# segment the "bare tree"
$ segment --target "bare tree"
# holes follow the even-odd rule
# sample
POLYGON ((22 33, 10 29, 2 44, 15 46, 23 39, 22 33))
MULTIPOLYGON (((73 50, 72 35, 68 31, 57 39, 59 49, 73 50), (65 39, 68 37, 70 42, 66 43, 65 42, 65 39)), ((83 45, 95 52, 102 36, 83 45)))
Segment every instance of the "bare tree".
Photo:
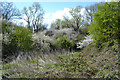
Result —
POLYGON ((27 18, 25 19, 24 19, 28 24, 28 25, 29 30, 31 25, 35 31, 36 29, 37 33, 39 29, 42 25, 43 19, 44 11, 40 5, 39 3, 35 2, 32 4, 33 5, 28 8, 25 7, 23 11, 23 12, 27 18))
POLYGON ((42 8, 39 3, 35 2, 34 4, 33 2, 32 9, 33 9, 32 13, 33 17, 34 17, 32 21, 34 29, 36 28, 38 32, 39 27, 43 26, 40 24, 42 24, 44 12, 42 8))
POLYGON ((24 13, 26 17, 22 19, 24 19, 26 21, 28 25, 28 29, 32 28, 30 27, 31 19, 32 15, 30 11, 31 10, 30 6, 29 8, 24 7, 23 12, 24 13))
POLYGON ((101 5, 102 3, 103 5, 102 1, 101 3, 97 3, 93 5, 89 6, 88 5, 85 9, 87 13, 86 12, 87 22, 89 22, 90 25, 93 21, 93 13, 97 12, 98 11, 97 6, 101 5))
POLYGON ((71 19, 68 18, 70 17, 65 17, 64 15, 64 18, 61 22, 62 28, 70 28, 74 27, 73 20, 71 19))
POLYGON ((81 8, 83 7, 80 6, 75 7, 77 8, 72 8, 70 11, 71 16, 72 14, 73 19, 72 19, 74 26, 74 30, 78 32, 79 32, 79 29, 82 24, 83 20, 82 17, 83 19, 83 17, 80 12, 81 12, 81 8))
POLYGON ((0 17, 2 17, 4 19, 8 20, 8 21, 15 17, 17 17, 21 15, 19 10, 15 7, 14 7, 12 2, 0 2, 0 7, 1 13, 0 17))

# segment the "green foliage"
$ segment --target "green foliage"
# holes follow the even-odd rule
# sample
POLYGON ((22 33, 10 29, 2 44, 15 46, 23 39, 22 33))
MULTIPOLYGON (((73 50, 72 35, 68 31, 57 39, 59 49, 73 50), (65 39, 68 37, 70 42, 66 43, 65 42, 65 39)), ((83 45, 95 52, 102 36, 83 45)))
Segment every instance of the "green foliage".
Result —
POLYGON ((13 43, 13 41, 11 41, 10 35, 12 34, 13 30, 14 27, 12 26, 16 26, 14 24, 7 21, 8 20, 3 20, 2 23, 2 57, 5 58, 6 56, 10 56, 9 57, 14 54, 15 56, 15 52, 19 49, 18 48, 16 43, 13 43))
POLYGON ((88 61, 83 55, 83 53, 79 52, 74 52, 76 53, 72 53, 65 55, 59 55, 59 57, 62 63, 61 66, 62 64, 61 69, 62 70, 65 72, 67 72, 67 74, 75 75, 75 77, 81 78, 81 76, 85 77, 85 74, 87 78, 88 77, 95 75, 98 71, 98 69, 93 67, 90 65, 88 65, 88 61), (78 76, 76 75, 81 74, 78 76))
POLYGON ((88 33, 88 28, 80 28, 80 33, 84 35, 87 35, 88 33))
POLYGON ((110 71, 107 75, 106 74, 104 78, 114 79, 118 80, 118 76, 120 76, 120 72, 118 71, 110 71))
POLYGON ((60 35, 56 41, 56 43, 55 44, 61 48, 65 48, 66 49, 74 47, 74 45, 73 41, 69 39, 66 35, 60 35))
MULTIPOLYGON (((118 47, 114 45, 114 46, 107 48, 104 49, 104 51, 98 51, 94 45, 88 45, 84 50, 80 52, 76 52, 68 54, 58 55, 58 57, 52 55, 51 59, 49 61, 50 56, 48 54, 48 58, 46 55, 43 62, 40 58, 25 61, 23 60, 21 61, 22 63, 13 62, 13 64, 9 63, 10 64, 4 64, 3 69, 6 70, 2 72, 6 72, 2 76, 6 78, 20 77, 18 78, 24 77, 37 78, 42 77, 47 77, 51 78, 51 76, 54 76, 58 78, 62 77, 73 78, 77 77, 81 78, 85 77, 86 78, 114 78, 118 79, 118 77, 120 74, 118 70, 118 65, 120 65, 120 60, 116 60, 118 59, 120 55, 116 54, 119 53, 118 48, 117 50, 118 47)), ((120 29, 118 29, 118 24, 117 14, 118 12, 117 3, 105 3, 104 5, 100 5, 98 8, 98 12, 94 14, 94 19, 93 23, 90 27, 89 30, 90 34, 92 34, 95 44, 99 47, 107 44, 109 46, 113 45, 115 43, 119 40, 118 35, 120 29)), ((30 30, 25 28, 26 27, 14 27, 10 25, 8 27, 7 23, 3 25, 3 34, 4 38, 6 38, 7 36, 8 41, 6 41, 6 39, 3 39, 2 47, 3 53, 7 53, 11 54, 12 53, 18 49, 27 50, 27 51, 31 49, 33 43, 32 38, 32 34, 30 30)), ((68 49, 68 48, 72 48, 74 45, 73 41, 69 39, 66 35, 60 35, 57 39, 55 43, 58 46, 63 49, 63 48, 68 49)), ((49 45, 53 48, 55 47, 53 41, 43 37, 43 41, 41 35, 40 37, 41 39, 35 44, 39 44, 37 46, 41 51, 45 51, 44 48, 48 49, 49 45), (42 44, 43 46, 40 45, 42 44)), ((82 34, 86 34, 87 30, 86 29, 88 28, 81 28, 82 34)), ((65 27, 69 27, 68 26, 67 20, 64 24, 65 27)), ((79 36, 78 35, 77 40, 82 40, 83 38, 79 36)), ((52 31, 45 34, 49 34, 52 35, 52 31)), ((36 7, 40 7, 36 3, 36 7)), ((59 21, 58 21, 59 29, 60 27, 59 21)), ((79 26, 81 25, 75 24, 79 26)), ((76 30, 78 29, 77 27, 76 30)))
POLYGON ((18 49, 17 44, 13 42, 7 42, 7 44, 4 40, 2 43, 2 55, 4 59, 5 56, 9 56, 10 58, 10 55, 14 55, 15 57, 15 53, 18 49))
POLYGON ((61 21, 62 23, 61 19, 56 19, 56 21, 51 24, 51 28, 56 29, 60 29, 61 27, 61 21))
POLYGON ((4 38, 4 35, 10 33, 11 31, 10 30, 12 26, 8 24, 10 24, 11 23, 7 23, 7 20, 3 20, 2 23, 2 33, 4 38))
POLYGON ((86 15, 87 21, 86 20, 87 25, 90 25, 93 21, 93 17, 94 19, 93 14, 94 13, 98 11, 97 6, 102 5, 104 3, 102 2, 98 3, 96 3, 92 5, 85 7, 86 13, 87 11, 86 15))
POLYGON ((11 36, 10 34, 11 40, 11 42, 16 43, 17 43, 17 46, 21 49, 26 50, 30 50, 32 47, 33 42, 32 39, 32 32, 28 29, 24 27, 16 27, 13 29, 15 29, 12 34, 11 36))
POLYGON ((114 79, 118 80, 118 76, 120 76, 120 72, 117 70, 111 70, 107 71, 107 68, 108 70, 110 66, 107 67, 105 64, 98 72, 95 77, 97 78, 101 78, 114 79), (106 74, 105 72, 106 70, 106 74))
POLYGON ((4 23, 2 27, 4 27, 4 30, 2 31, 3 35, 2 46, 2 55, 4 62, 12 61, 13 58, 10 57, 14 57, 12 56, 17 57, 19 53, 19 51, 28 51, 32 50, 32 45, 33 43, 32 38, 32 34, 30 30, 25 28, 26 27, 16 27, 18 26, 13 27, 13 25, 9 24, 11 25, 9 25, 5 23, 4 23))
POLYGON ((117 28, 119 27, 118 24, 118 9, 119 9, 118 7, 118 3, 110 2, 112 3, 105 3, 102 5, 98 6, 98 12, 96 13, 94 13, 94 17, 92 25, 89 27, 89 32, 92 36, 96 45, 99 47, 101 46, 101 47, 105 45, 110 46, 112 46, 114 42, 115 44, 116 42, 118 38, 117 39, 119 29, 117 28))
MULTIPOLYGON (((86 61, 84 57, 79 53, 77 53, 78 55, 76 55, 70 54, 65 57, 66 56, 60 56, 61 60, 61 61, 65 61, 62 63, 62 69, 68 72, 75 72, 76 71, 83 72, 83 68, 84 69, 86 65, 86 61)), ((75 54, 76 54, 76 53, 75 53, 75 54)))
POLYGON ((4 68, 6 72, 2 74, 4 75, 2 76, 7 76, 10 78, 16 77, 17 78, 25 77, 34 78, 99 78, 114 79, 118 80, 120 78, 118 77, 120 74, 118 70, 117 71, 118 67, 119 66, 115 63, 117 62, 118 64, 118 60, 116 58, 117 53, 113 54, 112 53, 114 52, 111 52, 111 54, 108 54, 109 51, 113 51, 111 49, 107 50, 107 52, 104 51, 100 52, 96 49, 95 50, 95 46, 91 45, 89 45, 84 51, 71 53, 67 54, 46 56, 44 59, 45 63, 43 61, 39 60, 41 58, 33 59, 29 60, 20 62, 16 64, 15 63, 11 64, 4 64, 4 68), (26 73, 29 72, 29 74, 26 73), (50 61, 51 59, 51 63, 50 61), (58 63, 55 63, 56 62, 58 63), (27 68, 24 68, 25 67, 27 68))
POLYGON ((94 78, 118 78, 119 74, 118 73, 118 65, 119 67, 118 63, 119 65, 118 60, 118 54, 116 50, 117 48, 117 46, 104 48, 104 50, 99 51, 95 46, 91 45, 90 45, 85 49, 84 49, 83 53, 85 56, 87 60, 87 64, 88 62, 89 66, 93 66, 93 69, 90 69, 90 72, 94 70, 96 67, 98 71, 97 70, 94 76, 94 78), (117 70, 117 75, 116 73, 117 70))

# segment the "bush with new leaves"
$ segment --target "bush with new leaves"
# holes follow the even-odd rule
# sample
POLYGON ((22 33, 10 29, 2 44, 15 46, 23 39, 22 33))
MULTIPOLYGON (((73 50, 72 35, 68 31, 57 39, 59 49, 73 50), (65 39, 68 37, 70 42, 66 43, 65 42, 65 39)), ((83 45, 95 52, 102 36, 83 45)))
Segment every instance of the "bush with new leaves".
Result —
POLYGON ((33 43, 32 38, 32 34, 30 30, 24 27, 19 27, 6 21, 3 21, 2 24, 2 29, 3 27, 2 34, 2 58, 6 60, 9 59, 13 59, 11 57, 15 56, 16 58, 18 55, 20 50, 21 51, 28 51, 32 49, 32 45, 33 43))
POLYGON ((11 36, 10 34, 11 40, 12 42, 17 43, 17 47, 22 50, 26 50, 24 51, 28 50, 27 51, 32 49, 32 43, 33 45, 32 36, 32 32, 28 29, 24 27, 15 27, 13 32, 11 36))
POLYGON ((74 46, 74 45, 73 41, 69 39, 66 35, 60 35, 57 39, 55 43, 56 45, 63 49, 64 47, 64 49, 73 48, 74 46))
POLYGON ((92 25, 89 27, 89 32, 92 36, 92 39, 93 37, 95 43, 98 47, 102 47, 106 45, 109 46, 111 46, 118 41, 119 43, 119 37, 118 37, 120 33, 119 34, 120 30, 119 32, 119 26, 118 24, 119 20, 118 22, 119 12, 120 10, 118 6, 118 3, 113 3, 115 2, 107 3, 107 2, 102 5, 98 6, 98 12, 94 13, 93 15, 94 17, 92 25))

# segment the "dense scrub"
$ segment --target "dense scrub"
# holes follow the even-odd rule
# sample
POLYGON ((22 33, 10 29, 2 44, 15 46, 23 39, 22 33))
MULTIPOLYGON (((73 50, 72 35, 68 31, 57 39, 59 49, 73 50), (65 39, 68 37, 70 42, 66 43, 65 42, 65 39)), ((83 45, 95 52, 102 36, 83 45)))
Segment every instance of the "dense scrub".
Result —
POLYGON ((18 26, 11 23, 7 21, 3 21, 2 24, 3 24, 2 28, 3 26, 2 35, 3 33, 2 46, 2 56, 3 60, 8 58, 8 60, 11 59, 11 56, 16 56, 14 58, 18 56, 19 51, 28 51, 32 49, 33 42, 32 38, 32 34, 30 30, 24 27, 18 26))

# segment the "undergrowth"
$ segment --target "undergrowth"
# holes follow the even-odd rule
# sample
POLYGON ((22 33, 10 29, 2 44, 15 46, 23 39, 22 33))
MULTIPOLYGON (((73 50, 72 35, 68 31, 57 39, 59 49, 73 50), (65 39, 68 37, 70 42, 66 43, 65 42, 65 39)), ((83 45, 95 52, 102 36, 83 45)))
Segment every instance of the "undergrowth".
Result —
POLYGON ((3 67, 3 77, 6 78, 110 78, 119 79, 120 74, 119 70, 119 66, 120 64, 118 60, 119 59, 117 50, 115 47, 107 48, 103 50, 99 51, 95 46, 91 45, 90 45, 84 49, 80 52, 73 52, 66 54, 54 55, 48 56, 45 58, 37 58, 32 60, 22 61, 18 63, 12 63, 4 64, 3 67), (42 60, 44 61, 41 61, 42 60))

